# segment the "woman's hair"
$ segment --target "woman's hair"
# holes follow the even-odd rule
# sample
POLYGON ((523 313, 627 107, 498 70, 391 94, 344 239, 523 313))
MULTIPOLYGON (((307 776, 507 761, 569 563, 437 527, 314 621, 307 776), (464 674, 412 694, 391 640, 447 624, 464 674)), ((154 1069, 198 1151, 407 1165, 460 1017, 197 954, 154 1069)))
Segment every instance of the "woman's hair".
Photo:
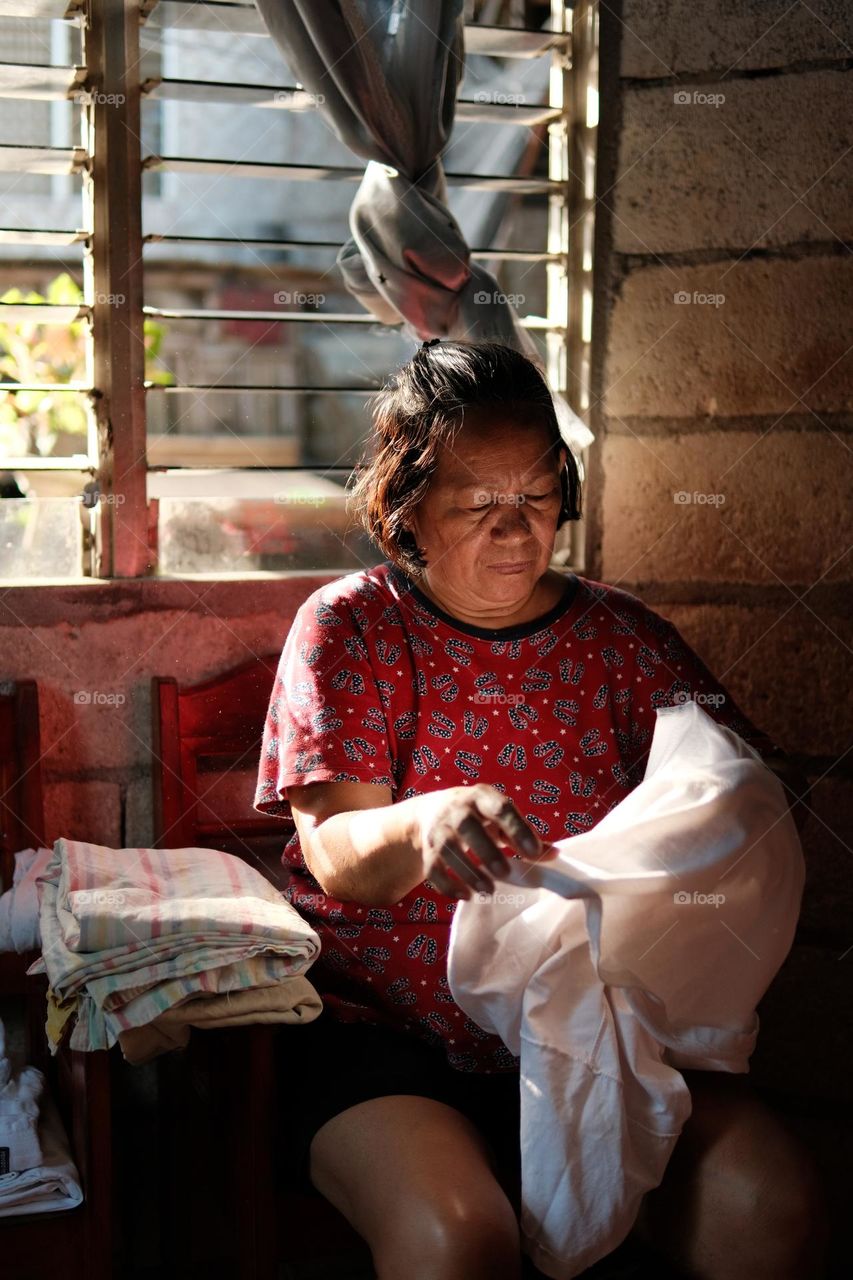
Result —
POLYGON ((520 427, 540 422, 548 429, 555 460, 564 446, 569 454, 561 475, 561 505, 556 527, 581 517, 581 485, 577 463, 569 446, 562 439, 551 394, 540 371, 530 359, 513 348, 497 342, 430 341, 389 378, 371 402, 373 429, 368 453, 359 464, 356 479, 347 492, 349 510, 387 557, 414 577, 426 567, 426 560, 412 533, 405 528, 428 489, 442 451, 462 425, 466 410, 497 409, 518 413, 520 427))

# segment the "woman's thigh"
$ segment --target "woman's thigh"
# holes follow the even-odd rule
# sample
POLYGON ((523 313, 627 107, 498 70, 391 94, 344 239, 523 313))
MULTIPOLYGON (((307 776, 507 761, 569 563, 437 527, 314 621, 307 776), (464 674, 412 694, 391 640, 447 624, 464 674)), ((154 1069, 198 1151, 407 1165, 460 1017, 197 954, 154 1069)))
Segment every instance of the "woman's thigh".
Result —
POLYGON ((409 1280, 516 1280, 520 1273, 520 1246, 516 1214, 496 1175, 487 1144, 474 1123, 454 1107, 430 1098, 403 1093, 369 1099, 345 1110, 326 1122, 315 1135, 310 1148, 310 1176, 317 1189, 339 1209, 370 1246, 380 1280, 404 1276, 409 1280))

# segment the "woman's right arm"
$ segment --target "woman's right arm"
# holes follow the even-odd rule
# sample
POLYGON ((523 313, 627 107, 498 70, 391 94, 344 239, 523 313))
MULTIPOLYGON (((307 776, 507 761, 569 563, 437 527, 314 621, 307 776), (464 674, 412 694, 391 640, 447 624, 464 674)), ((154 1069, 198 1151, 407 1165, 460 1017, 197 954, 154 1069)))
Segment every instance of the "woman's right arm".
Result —
POLYGON ((306 865, 325 893, 341 901, 354 901, 375 907, 394 904, 427 878, 441 892, 455 898, 468 898, 473 890, 492 892, 495 879, 505 878, 510 864, 501 844, 529 858, 548 857, 551 851, 501 792, 487 784, 453 787, 393 802, 390 788, 369 783, 323 782, 288 787, 287 793, 306 865))

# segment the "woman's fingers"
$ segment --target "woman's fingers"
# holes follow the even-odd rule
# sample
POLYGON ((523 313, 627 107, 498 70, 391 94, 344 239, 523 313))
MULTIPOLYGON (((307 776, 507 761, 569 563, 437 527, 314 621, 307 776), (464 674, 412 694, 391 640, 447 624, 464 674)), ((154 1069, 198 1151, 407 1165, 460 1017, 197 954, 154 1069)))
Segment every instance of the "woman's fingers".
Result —
POLYGON ((491 874, 499 878, 505 878, 509 872, 509 860, 493 840, 482 819, 478 814, 470 814, 459 823, 458 830, 460 835, 485 866, 491 874))
POLYGON ((477 806, 484 818, 497 827, 511 847, 517 852, 527 857, 534 857, 540 854, 542 845, 538 834, 519 813, 512 801, 493 788, 485 788, 483 793, 477 795, 477 806))
POLYGON ((471 888, 481 892, 491 892, 493 888, 493 882, 487 873, 480 867, 471 862, 459 847, 455 836, 448 836, 442 843, 440 847, 440 854, 448 868, 457 875, 462 882, 471 888))

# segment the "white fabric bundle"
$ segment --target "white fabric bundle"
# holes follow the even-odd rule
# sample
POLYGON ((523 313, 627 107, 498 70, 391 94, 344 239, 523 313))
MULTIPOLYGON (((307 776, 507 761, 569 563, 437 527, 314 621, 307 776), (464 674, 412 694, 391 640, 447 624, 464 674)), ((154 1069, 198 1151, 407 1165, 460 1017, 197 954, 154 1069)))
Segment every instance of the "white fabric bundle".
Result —
POLYGON ((758 1034, 757 1004, 784 960, 793 940, 804 880, 802 849, 781 784, 753 749, 691 702, 658 710, 644 781, 588 832, 559 842, 556 860, 537 864, 513 858, 511 874, 491 895, 478 894, 457 906, 452 928, 447 974, 454 999, 485 1031, 498 1034, 521 1061, 522 1232, 526 1253, 553 1280, 573 1278, 617 1246, 632 1228, 644 1193, 659 1184, 692 1102, 679 1068, 745 1072, 758 1034))
POLYGON ((49 1093, 43 1094, 38 1134, 41 1154, 38 1164, 32 1168, 0 1175, 0 1217, 48 1212, 73 1208, 84 1200, 78 1172, 71 1158, 66 1135, 57 1109, 49 1093))
POLYGON ((47 848, 34 849, 29 848, 15 853, 15 860, 12 886, 0 896, 0 951, 14 951, 22 953, 38 949, 40 945, 39 918, 39 904, 36 881, 46 867, 52 855, 52 850, 47 848))
POLYGON ((0 1019, 0 1154, 0 1172, 15 1173, 40 1165, 42 1158, 38 1135, 39 1101, 43 1091, 44 1079, 42 1072, 32 1066, 24 1067, 18 1074, 13 1071, 11 1062, 6 1055, 5 1028, 0 1019))

